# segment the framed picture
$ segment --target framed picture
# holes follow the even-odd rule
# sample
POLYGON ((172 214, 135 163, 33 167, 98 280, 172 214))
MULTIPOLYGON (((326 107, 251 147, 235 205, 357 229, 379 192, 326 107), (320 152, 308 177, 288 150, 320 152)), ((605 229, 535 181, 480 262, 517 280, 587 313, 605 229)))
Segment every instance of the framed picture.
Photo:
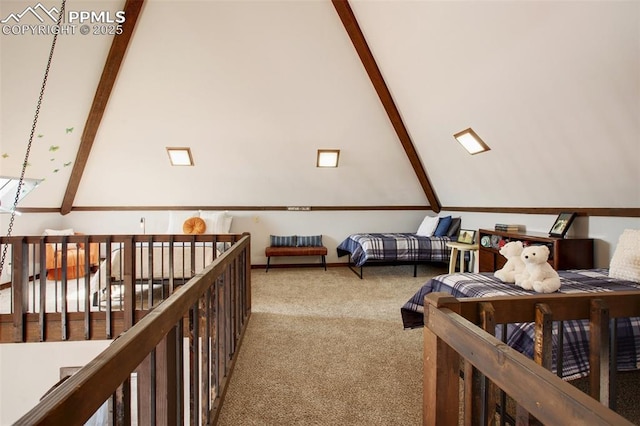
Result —
POLYGON ((472 244, 474 243, 476 231, 474 230, 460 229, 457 240, 458 243, 472 244))
POLYGON ((560 213, 549 232, 549 236, 563 238, 570 226, 576 215, 576 213, 572 212, 564 212, 560 213))

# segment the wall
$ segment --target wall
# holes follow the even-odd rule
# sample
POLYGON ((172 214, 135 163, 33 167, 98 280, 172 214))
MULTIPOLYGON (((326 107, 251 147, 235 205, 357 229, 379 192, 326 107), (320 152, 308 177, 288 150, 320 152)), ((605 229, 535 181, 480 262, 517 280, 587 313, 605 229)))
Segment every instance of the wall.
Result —
MULTIPOLYGON (((269 244, 269 235, 307 235, 322 234, 324 244, 330 249, 327 258, 328 263, 346 262, 346 257, 338 258, 335 248, 349 234, 359 232, 414 232, 425 215, 434 213, 423 211, 235 211, 229 213, 234 217, 230 232, 238 233, 249 232, 252 237, 252 264, 265 265, 264 247, 269 244)), ((140 219, 145 216, 147 233, 166 233, 169 217, 168 212, 146 211, 99 212, 75 212, 65 216, 54 214, 26 214, 16 217, 13 235, 40 235, 45 227, 73 228, 78 231, 91 234, 141 234, 140 219)), ((604 268, 608 265, 620 234, 627 228, 640 229, 640 218, 582 217, 577 217, 571 227, 567 236, 596 238, 596 266, 604 268)), ((442 211, 440 215, 462 216, 463 227, 471 229, 487 228, 492 229, 495 223, 512 223, 524 225, 527 231, 547 233, 556 219, 556 215, 539 215, 449 212, 442 211)), ((309 262, 309 259, 287 259, 286 263, 309 262)))
POLYGON ((68 367, 83 366, 93 359, 109 345, 110 341, 74 342, 4 344, 0 345, 0 425, 12 424, 30 409, 37 404, 39 400, 60 378, 60 367, 68 367))

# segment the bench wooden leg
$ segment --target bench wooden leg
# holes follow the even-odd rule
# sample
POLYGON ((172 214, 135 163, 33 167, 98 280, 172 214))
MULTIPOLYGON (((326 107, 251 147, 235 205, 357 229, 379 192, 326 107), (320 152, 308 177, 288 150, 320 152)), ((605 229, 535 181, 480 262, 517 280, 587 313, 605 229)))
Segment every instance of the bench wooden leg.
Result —
POLYGON ((326 256, 324 255, 322 255, 322 264, 324 267, 325 272, 327 269, 326 260, 326 256))
POLYGON ((267 263, 265 272, 269 272, 268 271, 270 264, 270 257, 267 257, 267 263))

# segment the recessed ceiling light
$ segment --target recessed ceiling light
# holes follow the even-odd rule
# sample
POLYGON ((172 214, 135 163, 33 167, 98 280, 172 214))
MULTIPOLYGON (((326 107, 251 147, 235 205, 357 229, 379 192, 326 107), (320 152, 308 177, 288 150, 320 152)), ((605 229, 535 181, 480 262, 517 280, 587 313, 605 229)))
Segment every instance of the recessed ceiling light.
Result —
POLYGON ((194 166, 193 159, 191 153, 190 148, 186 147, 166 147, 170 159, 171 165, 176 166, 194 166))
POLYGON ((454 134, 454 138, 472 155, 490 150, 489 146, 485 144, 479 136, 470 128, 469 128, 458 133, 454 134))
POLYGON ((333 150, 319 149, 317 153, 317 167, 329 168, 333 168, 338 167, 338 165, 340 150, 333 150))

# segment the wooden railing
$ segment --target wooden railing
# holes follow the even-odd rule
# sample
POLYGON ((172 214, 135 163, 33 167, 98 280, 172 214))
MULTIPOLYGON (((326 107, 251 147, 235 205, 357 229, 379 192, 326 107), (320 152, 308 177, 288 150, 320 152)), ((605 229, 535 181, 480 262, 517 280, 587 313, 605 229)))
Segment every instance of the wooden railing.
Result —
POLYGON ((2 284, 2 291, 10 293, 11 305, 0 305, 0 343, 111 339, 130 327, 145 315, 149 309, 162 301, 242 237, 239 233, 219 235, 98 235, 1 237, 0 243, 10 245, 4 267, 11 277, 10 282, 2 284), (61 253, 54 261, 46 260, 53 248, 61 253), (47 264, 57 269, 47 271, 47 264))
MULTIPOLYGON (((106 308, 76 312, 60 312, 24 313, 23 303, 14 304, 15 311, 9 315, 15 320, 14 329, 21 329, 28 338, 31 334, 29 324, 20 327, 19 319, 33 315, 45 322, 37 334, 45 341, 53 328, 66 329, 67 339, 80 338, 75 322, 69 321, 72 313, 80 316, 74 320, 84 324, 85 338, 93 338, 109 329, 105 324, 112 324, 111 331, 117 337, 107 349, 45 396, 41 402, 17 421, 17 425, 54 424, 82 424, 95 415, 105 415, 100 408, 108 406, 108 421, 114 424, 130 424, 133 415, 139 424, 210 424, 215 422, 250 313, 251 301, 250 268, 250 235, 217 237, 212 241, 210 236, 164 236, 157 239, 145 236, 82 237, 92 242, 123 240, 127 254, 123 256, 124 305, 114 312, 110 298, 106 298, 106 308), (216 244, 226 238, 232 244, 201 271, 183 284, 175 286, 164 300, 153 301, 144 309, 138 309, 135 301, 135 243, 157 241, 164 239, 175 241, 189 238, 193 248, 198 242, 216 244)), ((20 241, 13 240, 13 285, 24 284, 16 273, 26 282, 29 276, 16 260, 28 258, 24 244, 36 244, 27 237, 16 237, 20 241)), ((65 237, 69 243, 75 238, 65 237)))
POLYGON ((479 299, 457 299, 446 293, 434 293, 425 297, 423 425, 485 424, 495 424, 497 404, 503 411, 497 414, 501 422, 505 421, 505 398, 497 402, 498 388, 515 403, 515 424, 528 424, 536 419, 545 424, 631 425, 633 424, 608 408, 610 379, 609 365, 611 350, 609 346, 609 320, 615 318, 640 316, 640 291, 574 295, 544 295, 479 299), (551 362, 551 321, 563 321, 571 319, 588 319, 590 323, 590 397, 549 370, 551 362), (536 322, 535 361, 521 354, 494 337, 496 325, 519 322, 536 322))

